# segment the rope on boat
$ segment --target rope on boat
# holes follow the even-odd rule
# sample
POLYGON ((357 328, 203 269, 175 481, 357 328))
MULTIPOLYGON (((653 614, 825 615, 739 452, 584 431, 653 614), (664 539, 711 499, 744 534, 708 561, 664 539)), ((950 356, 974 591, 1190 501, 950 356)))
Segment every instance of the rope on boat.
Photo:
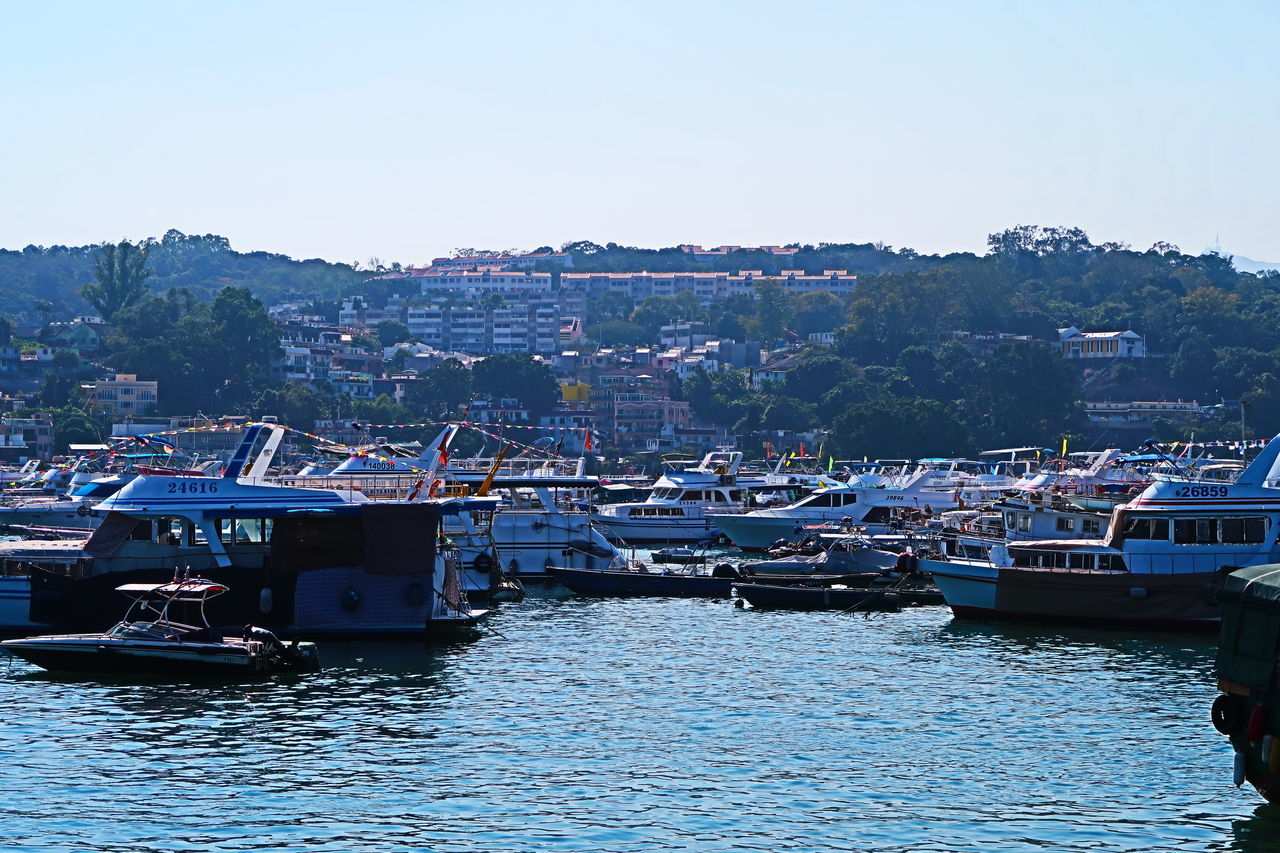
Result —
MULTIPOLYGON (((891 583, 885 585, 871 595, 864 598, 850 607, 843 610, 837 615, 851 615, 857 613, 860 608, 882 598, 891 592, 895 592, 902 588, 912 575, 904 575, 891 583)), ((881 611, 867 610, 861 614, 865 619, 869 619, 874 614, 881 611)))

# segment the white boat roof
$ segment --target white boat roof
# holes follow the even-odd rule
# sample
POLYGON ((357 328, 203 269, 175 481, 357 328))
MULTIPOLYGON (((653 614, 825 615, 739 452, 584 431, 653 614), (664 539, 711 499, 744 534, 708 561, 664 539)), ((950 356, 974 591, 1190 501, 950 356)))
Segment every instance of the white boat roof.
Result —
POLYGON ((162 583, 136 583, 126 584, 116 587, 117 591, 132 595, 160 594, 173 595, 181 593, 198 593, 206 596, 219 594, 229 591, 228 587, 222 584, 201 579, 192 579, 162 583))

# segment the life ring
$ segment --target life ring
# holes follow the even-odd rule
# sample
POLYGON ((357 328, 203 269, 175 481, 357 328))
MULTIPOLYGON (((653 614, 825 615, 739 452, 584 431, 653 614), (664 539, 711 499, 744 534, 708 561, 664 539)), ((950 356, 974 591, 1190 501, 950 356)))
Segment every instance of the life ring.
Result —
POLYGON ((1240 702, 1235 696, 1228 694, 1220 694, 1213 702, 1211 708, 1211 720, 1214 727, 1220 734, 1231 735, 1238 727, 1241 720, 1241 713, 1240 702))
POLYGON ((481 552, 475 557, 472 568, 476 571, 482 573, 488 573, 494 568, 495 562, 492 556, 486 552, 481 552))
POLYGON ((90 513, 90 509, 86 504, 80 503, 77 508, 77 514, 82 517, 87 517, 90 513))

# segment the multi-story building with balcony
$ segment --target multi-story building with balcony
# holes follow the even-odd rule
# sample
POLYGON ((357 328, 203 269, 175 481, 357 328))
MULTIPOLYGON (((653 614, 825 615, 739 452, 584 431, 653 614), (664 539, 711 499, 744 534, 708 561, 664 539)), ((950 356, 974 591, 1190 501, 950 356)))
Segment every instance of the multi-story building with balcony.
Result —
POLYGON ((153 380, 139 380, 135 374, 117 374, 111 378, 85 384, 80 387, 85 391, 90 406, 94 408, 107 409, 112 414, 118 416, 148 414, 154 411, 158 404, 158 383, 153 380))

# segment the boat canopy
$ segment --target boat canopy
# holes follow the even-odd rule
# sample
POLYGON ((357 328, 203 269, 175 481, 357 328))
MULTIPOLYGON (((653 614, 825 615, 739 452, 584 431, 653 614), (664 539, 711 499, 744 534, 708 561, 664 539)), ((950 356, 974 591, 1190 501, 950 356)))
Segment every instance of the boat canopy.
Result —
POLYGON ((201 579, 190 579, 159 584, 151 583, 140 583, 126 584, 116 587, 117 591, 136 597, 153 596, 170 598, 176 601, 200 601, 227 592, 229 588, 221 584, 201 579))
POLYGON ((1236 570, 1222 579, 1216 596, 1223 607, 1220 641, 1217 659, 1217 671, 1221 679, 1259 689, 1270 689, 1273 685, 1277 644, 1280 639, 1280 564, 1268 564, 1236 570))

